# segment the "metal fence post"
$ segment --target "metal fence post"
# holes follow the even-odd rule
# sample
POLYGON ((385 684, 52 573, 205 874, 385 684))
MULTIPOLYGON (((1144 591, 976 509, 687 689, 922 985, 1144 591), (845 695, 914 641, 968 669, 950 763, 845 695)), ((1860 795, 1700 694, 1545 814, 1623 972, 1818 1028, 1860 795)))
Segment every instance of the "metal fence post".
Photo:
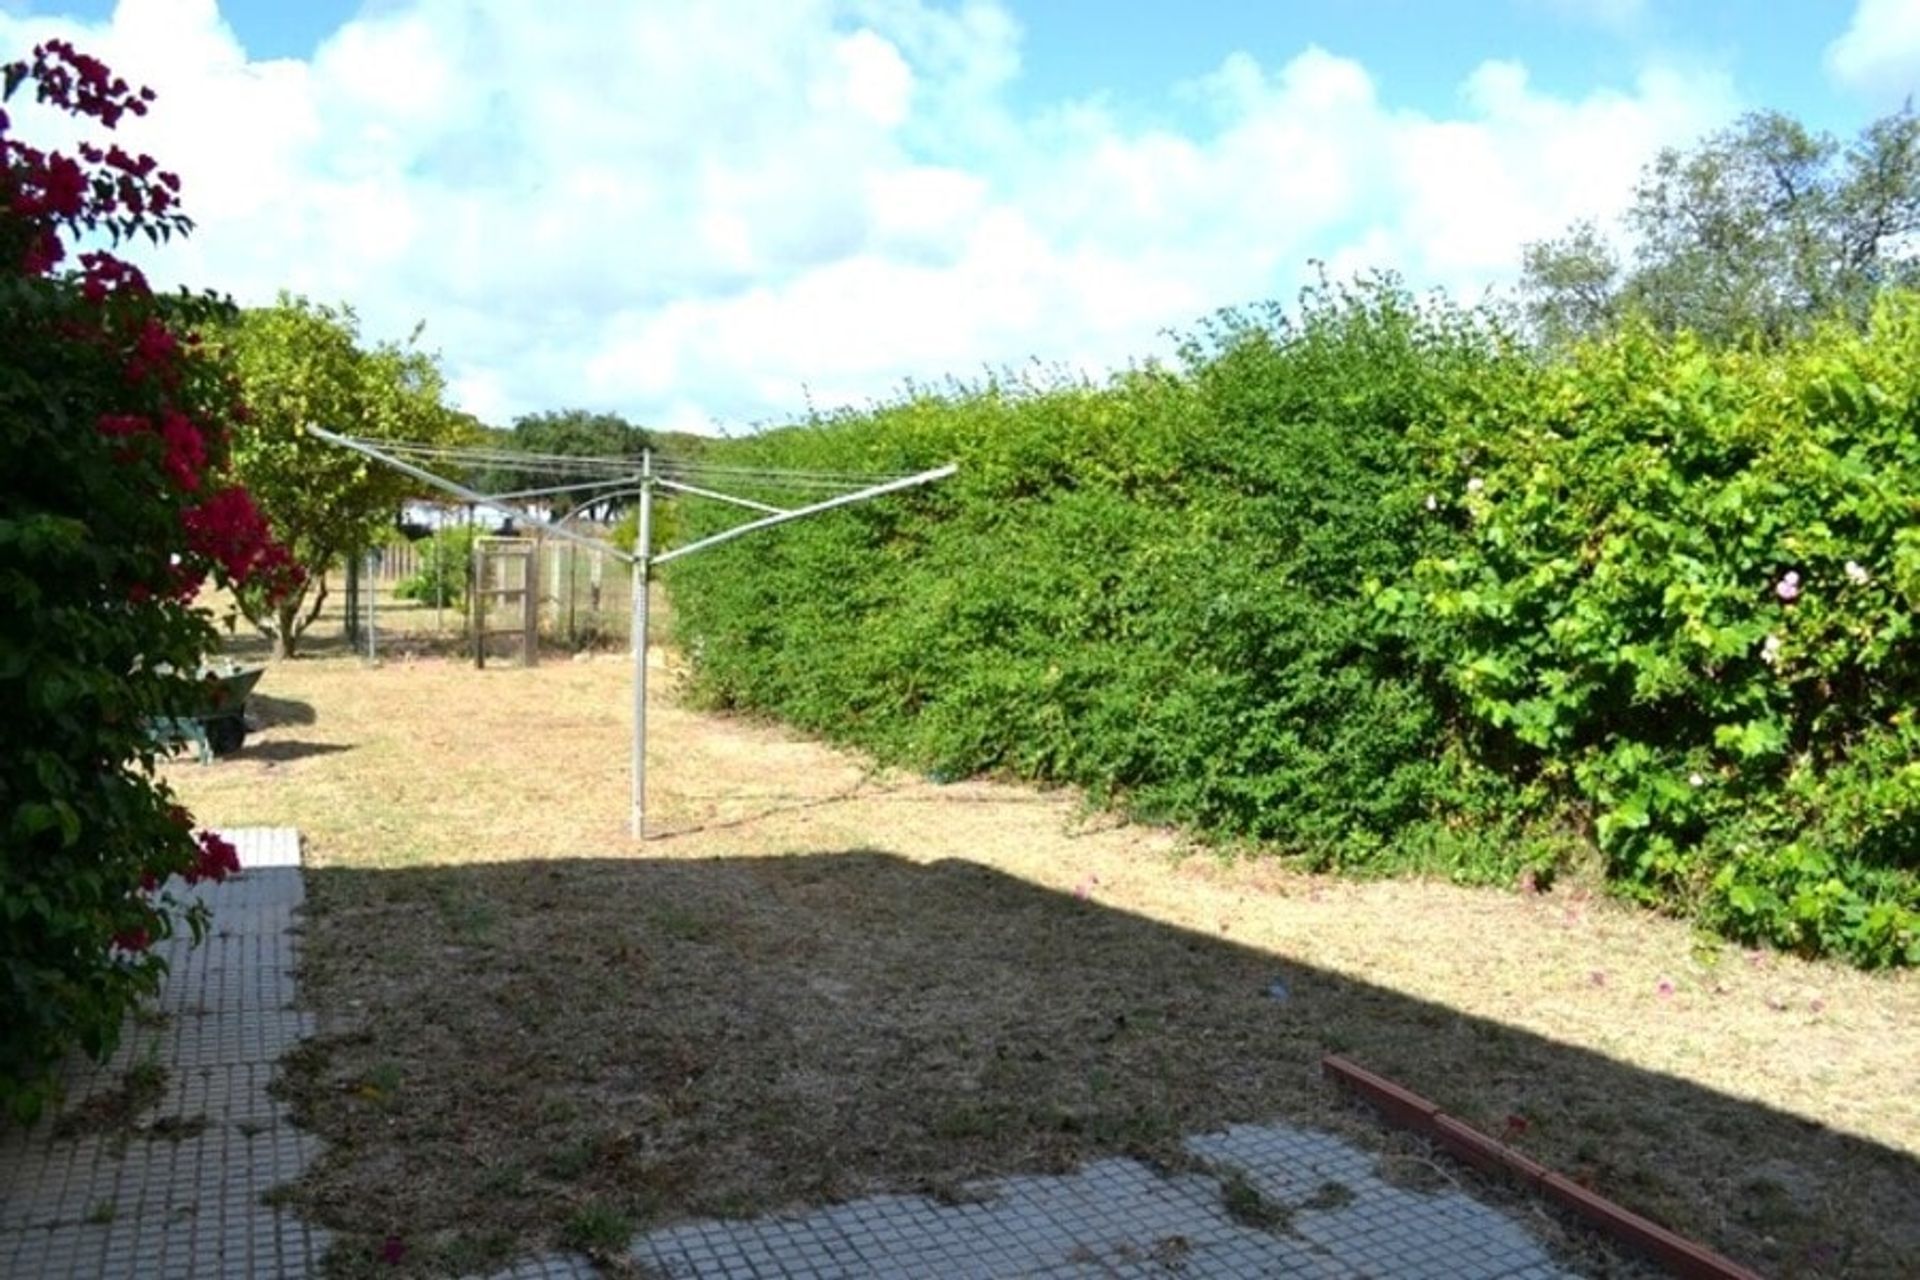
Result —
POLYGON ((358 610, 359 581, 361 574, 361 567, 357 556, 348 554, 345 562, 346 580, 344 589, 343 616, 344 635, 350 649, 357 648, 359 640, 358 610))

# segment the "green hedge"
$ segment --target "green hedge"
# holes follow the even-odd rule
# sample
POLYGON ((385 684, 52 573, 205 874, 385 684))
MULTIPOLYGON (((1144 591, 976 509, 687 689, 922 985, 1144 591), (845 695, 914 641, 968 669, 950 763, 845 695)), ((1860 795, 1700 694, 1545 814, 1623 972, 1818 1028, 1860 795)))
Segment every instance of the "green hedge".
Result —
POLYGON ((1638 898, 1695 911, 1730 933, 1809 951, 1836 951, 1866 965, 1920 962, 1920 729, 1913 723, 1920 665, 1914 632, 1920 571, 1920 297, 1887 296, 1866 333, 1835 325, 1780 353, 1713 352, 1634 328, 1543 373, 1527 394, 1476 416, 1457 415, 1434 435, 1435 521, 1460 531, 1449 550, 1421 562, 1413 591, 1383 590, 1382 604, 1441 627, 1448 671, 1478 720, 1510 740, 1585 816, 1618 884, 1638 898))
MULTIPOLYGON (((1422 513, 1408 494, 1418 463, 1408 433, 1514 359, 1496 328, 1475 317, 1422 306, 1386 285, 1309 294, 1299 315, 1222 315, 1184 346, 1181 370, 1136 369, 1108 386, 989 387, 932 396, 718 446, 725 465, 898 473, 957 459, 961 472, 941 485, 799 524, 676 563, 668 579, 700 691, 711 703, 771 711, 811 730, 946 777, 988 772, 1081 785, 1142 815, 1282 847, 1319 865, 1440 871, 1471 879, 1508 879, 1525 866, 1550 864, 1553 850, 1519 827, 1512 789, 1455 748, 1451 691, 1419 662, 1363 589, 1370 578, 1410 575, 1422 513)), ((689 502, 688 525, 732 517, 689 502)))
MULTIPOLYGON (((1417 302, 1389 282, 1309 292, 1295 313, 1223 314, 1182 345, 1177 369, 1137 368, 1106 385, 988 386, 929 394, 716 446, 712 460, 730 466, 901 472, 958 460, 961 472, 943 484, 802 523, 675 563, 667 576, 699 695, 714 705, 752 708, 942 777, 988 772, 1079 785, 1134 812, 1328 867, 1502 882, 1528 870, 1539 880, 1596 843, 1622 891, 1743 936, 1878 964, 1918 961, 1916 875, 1910 585, 1920 591, 1920 528, 1914 529, 1915 303, 1889 302, 1871 335, 1835 329, 1782 354, 1715 354, 1633 330, 1548 367, 1486 315, 1417 302), (1788 603, 1776 589, 1796 571, 1801 594, 1788 603)), ((737 517, 689 502, 689 536, 737 517)))

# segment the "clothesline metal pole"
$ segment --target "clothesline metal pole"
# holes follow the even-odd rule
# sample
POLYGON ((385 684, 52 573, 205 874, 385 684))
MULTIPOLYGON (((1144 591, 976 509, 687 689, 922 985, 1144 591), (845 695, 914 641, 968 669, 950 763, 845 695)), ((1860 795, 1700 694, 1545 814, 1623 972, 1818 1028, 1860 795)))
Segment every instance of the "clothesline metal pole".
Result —
POLYGON ((633 726, 630 831, 636 840, 645 839, 646 733, 650 607, 651 527, 653 480, 651 452, 643 449, 637 533, 632 571, 633 585, 632 617, 633 647, 633 726))

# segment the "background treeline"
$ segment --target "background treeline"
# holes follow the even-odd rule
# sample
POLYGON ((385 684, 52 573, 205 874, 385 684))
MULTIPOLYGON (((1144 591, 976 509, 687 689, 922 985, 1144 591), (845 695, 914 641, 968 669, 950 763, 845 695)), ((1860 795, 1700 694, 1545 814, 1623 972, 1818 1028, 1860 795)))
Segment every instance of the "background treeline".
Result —
MULTIPOLYGON (((1667 209, 1670 235, 1629 237, 1634 263, 1606 280, 1546 278, 1566 244, 1529 249, 1528 316, 1415 298, 1390 278, 1310 289, 1296 306, 1221 314, 1184 340, 1172 365, 1138 367, 1103 384, 1008 381, 907 393, 893 403, 719 444, 710 456, 728 464, 824 471, 905 471, 958 460, 955 479, 678 562, 667 576, 699 694, 712 704, 756 709, 941 776, 989 772, 1075 784, 1128 809, 1325 867, 1502 882, 1592 862, 1622 894, 1697 917, 1730 935, 1877 965, 1920 962, 1920 736, 1913 719, 1920 664, 1920 298, 1904 290, 1919 187, 1911 116, 1878 121, 1849 149, 1759 116, 1651 168, 1635 211, 1667 209), (1715 284, 1707 249, 1687 241, 1703 203, 1735 211, 1745 199, 1755 234, 1828 232, 1852 257, 1838 291, 1715 284), (1784 131, 1805 144, 1792 184, 1810 203, 1784 214, 1757 174, 1784 131), (1708 332, 1687 325, 1687 307, 1650 305, 1682 285, 1723 301, 1708 332), (1855 182, 1889 193, 1867 221, 1855 182), (1598 309, 1570 311, 1564 285, 1598 309)), ((736 517, 690 505, 690 533, 736 517)), ((1813 280, 1803 259, 1780 258, 1779 270, 1813 280)))

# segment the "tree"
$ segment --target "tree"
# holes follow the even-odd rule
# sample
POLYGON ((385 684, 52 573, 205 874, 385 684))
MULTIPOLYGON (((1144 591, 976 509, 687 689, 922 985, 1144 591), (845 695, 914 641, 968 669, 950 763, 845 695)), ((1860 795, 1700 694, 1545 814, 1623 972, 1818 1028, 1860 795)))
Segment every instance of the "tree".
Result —
MULTIPOLYGON (((226 305, 208 296, 156 297, 139 270, 102 246, 143 234, 158 245, 191 229, 178 207, 179 180, 148 157, 82 140, 73 154, 37 149, 13 136, 7 111, 0 113, 0 471, 0 788, 0 1112, 28 1120, 53 1096, 52 1066, 74 1046, 103 1058, 115 1044, 125 1015, 166 969, 149 947, 183 920, 200 935, 207 913, 166 890, 170 877, 217 878, 236 868, 232 847, 207 833, 195 838, 190 817, 156 774, 155 717, 191 714, 205 695, 198 669, 218 641, 208 613, 191 604, 204 580, 271 591, 288 566, 246 493, 233 485, 226 466, 228 427, 237 414, 233 379, 198 339, 195 328, 219 321, 226 305), (92 244, 64 271, 70 244, 92 244)), ((108 130, 152 100, 62 41, 36 46, 31 60, 0 65, 5 102, 30 82, 40 103, 108 130)))
POLYGON ((1777 112, 1752 113, 1687 152, 1665 149, 1643 172, 1624 222, 1631 266, 1624 263, 1592 223, 1578 224, 1563 237, 1526 246, 1522 286, 1530 317, 1544 341, 1554 344, 1608 330, 1625 310, 1641 311, 1664 333, 1692 330, 1713 343, 1755 338, 1771 343, 1805 331, 1813 319, 1837 312, 1863 323, 1883 286, 1920 279, 1920 118, 1905 108, 1871 124, 1847 147, 1777 112))
MULTIPOLYGON (((515 419, 511 432, 506 438, 509 447, 520 452, 583 458, 632 458, 637 464, 642 451, 650 445, 650 434, 617 415, 575 409, 528 414, 515 419)), ((499 487, 513 489, 556 487, 582 481, 583 475, 560 464, 546 469, 536 467, 516 468, 511 477, 499 477, 499 487)), ((579 504, 577 496, 559 495, 549 500, 558 513, 579 504)))
POLYGON ((363 551, 419 486, 400 473, 307 434, 307 424, 374 439, 439 443, 452 439, 460 426, 441 402, 443 382, 434 358, 412 346, 387 343, 368 351, 359 347, 357 320, 351 308, 326 306, 283 294, 274 306, 246 311, 221 339, 234 360, 252 415, 234 434, 233 463, 280 541, 309 575, 299 588, 270 601, 254 591, 240 594, 247 617, 274 639, 278 656, 291 657, 326 599, 325 570, 345 556, 363 551))
POLYGON ((1594 223, 1585 221, 1576 224, 1561 240, 1530 243, 1523 249, 1523 282, 1528 295, 1528 314, 1547 345, 1558 347, 1572 340, 1610 330, 1618 318, 1621 266, 1594 223))

